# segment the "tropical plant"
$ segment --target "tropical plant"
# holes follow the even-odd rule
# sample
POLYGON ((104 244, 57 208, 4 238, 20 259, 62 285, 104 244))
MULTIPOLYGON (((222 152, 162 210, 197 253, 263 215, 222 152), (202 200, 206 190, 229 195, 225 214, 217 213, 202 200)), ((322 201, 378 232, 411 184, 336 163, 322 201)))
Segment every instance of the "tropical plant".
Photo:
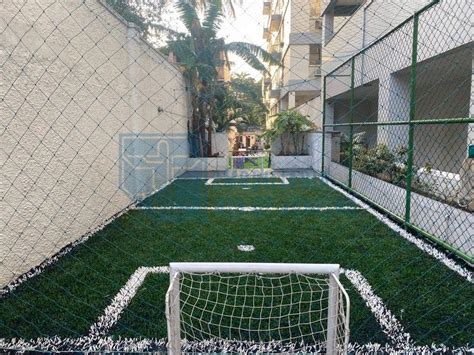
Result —
MULTIPOLYGON (((145 35, 148 35, 148 31, 152 28, 154 24, 160 23, 163 16, 163 13, 167 7, 172 4, 176 0, 106 0, 107 5, 111 6, 115 11, 127 21, 133 23, 138 26, 145 35)), ((228 15, 235 16, 235 4, 242 4, 242 0, 223 0, 223 8, 228 15)), ((197 9, 203 11, 209 7, 215 0, 189 0, 190 4, 197 9)))
POLYGON ((305 135, 304 133, 314 128, 314 123, 306 116, 296 110, 286 110, 274 115, 275 118, 271 128, 265 131, 265 133, 261 137, 272 142, 280 141, 281 149, 279 155, 304 155, 305 151, 305 135))
POLYGON ((225 94, 225 85, 219 80, 219 70, 230 63, 228 56, 230 52, 239 56, 250 66, 259 71, 266 72, 264 62, 276 64, 275 59, 267 52, 258 46, 250 43, 242 42, 236 42, 226 43, 223 38, 217 37, 223 18, 222 4, 220 0, 214 0, 201 15, 191 0, 178 0, 176 4, 181 20, 187 31, 179 32, 162 25, 153 25, 154 29, 168 36, 167 45, 162 49, 165 54, 174 56, 181 69, 184 76, 187 81, 191 97, 192 115, 189 132, 192 157, 212 156, 212 132, 214 131, 218 105, 218 98, 225 94))
POLYGON ((231 126, 235 126, 239 132, 254 128, 261 128, 265 122, 265 118, 267 113, 267 109, 262 100, 261 81, 257 81, 244 72, 233 76, 230 81, 223 86, 223 90, 216 96, 217 102, 217 111, 214 119, 217 131, 225 131, 231 126))

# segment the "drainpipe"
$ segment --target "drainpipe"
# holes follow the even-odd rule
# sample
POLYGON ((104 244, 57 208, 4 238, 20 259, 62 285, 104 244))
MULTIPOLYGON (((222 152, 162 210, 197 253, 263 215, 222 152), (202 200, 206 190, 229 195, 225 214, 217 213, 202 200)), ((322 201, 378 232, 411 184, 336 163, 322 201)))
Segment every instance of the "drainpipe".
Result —
MULTIPOLYGON (((367 16, 367 9, 371 6, 374 1, 375 0, 370 0, 364 7, 363 15, 363 19, 362 30, 363 30, 362 37, 362 49, 366 47, 367 43, 366 42, 366 36, 367 16)), ((365 53, 362 54, 361 72, 361 76, 362 80, 364 78, 365 60, 365 53)), ((363 84, 363 83, 364 82, 360 83, 363 84)))

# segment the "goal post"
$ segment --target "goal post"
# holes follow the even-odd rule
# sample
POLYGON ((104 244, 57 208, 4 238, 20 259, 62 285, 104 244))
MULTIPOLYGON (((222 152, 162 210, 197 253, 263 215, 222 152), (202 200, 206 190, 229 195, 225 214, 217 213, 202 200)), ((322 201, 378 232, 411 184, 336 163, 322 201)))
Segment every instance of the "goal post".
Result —
POLYGON ((170 263, 170 284, 166 297, 166 312, 168 331, 168 350, 170 354, 180 354, 182 350, 192 352, 212 352, 254 350, 265 352, 290 352, 301 351, 324 352, 331 354, 346 353, 349 339, 349 322, 350 300, 339 279, 340 268, 338 264, 237 263, 170 263))

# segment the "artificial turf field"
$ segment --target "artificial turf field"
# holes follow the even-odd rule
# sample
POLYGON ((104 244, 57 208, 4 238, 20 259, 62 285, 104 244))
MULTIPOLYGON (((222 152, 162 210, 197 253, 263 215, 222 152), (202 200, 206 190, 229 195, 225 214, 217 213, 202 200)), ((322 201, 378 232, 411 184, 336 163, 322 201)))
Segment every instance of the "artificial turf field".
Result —
MULTIPOLYGON (((17 289, 0 300, 0 338, 79 337, 87 334, 91 325, 100 317, 113 298, 137 269, 143 266, 156 267, 179 261, 225 262, 328 263, 338 263, 344 268, 357 270, 368 280, 374 291, 418 345, 443 344, 457 347, 472 343, 474 307, 474 289, 471 283, 410 243, 366 211, 358 208, 353 202, 318 179, 291 178, 288 185, 252 185, 248 183, 265 181, 279 183, 279 179, 243 179, 228 181, 233 183, 243 182, 247 185, 205 185, 206 180, 177 180, 107 226, 42 273, 21 285, 17 289), (258 207, 286 208, 291 207, 310 207, 314 210, 257 210, 258 207), (256 246, 254 252, 242 252, 236 248, 240 244, 256 246), (243 210, 212 209, 212 207, 250 207, 243 210), (199 207, 207 209, 180 209, 180 207, 199 207)), ((107 335, 115 337, 148 338, 166 338, 166 323, 164 311, 165 294, 169 284, 169 274, 148 275, 129 305, 107 335)), ((341 280, 351 297, 351 342, 362 344, 373 342, 385 344, 390 341, 370 310, 343 274, 341 280)))

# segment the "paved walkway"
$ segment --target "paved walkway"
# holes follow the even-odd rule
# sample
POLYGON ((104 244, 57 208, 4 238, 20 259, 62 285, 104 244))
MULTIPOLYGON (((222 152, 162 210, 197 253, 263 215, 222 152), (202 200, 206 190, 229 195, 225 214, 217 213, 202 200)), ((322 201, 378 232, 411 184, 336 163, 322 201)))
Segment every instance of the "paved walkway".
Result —
POLYGON ((263 170, 259 169, 233 169, 235 170, 219 171, 187 171, 178 177, 181 179, 198 179, 221 178, 248 177, 307 177, 316 177, 320 175, 311 169, 280 170, 266 169, 263 170))

